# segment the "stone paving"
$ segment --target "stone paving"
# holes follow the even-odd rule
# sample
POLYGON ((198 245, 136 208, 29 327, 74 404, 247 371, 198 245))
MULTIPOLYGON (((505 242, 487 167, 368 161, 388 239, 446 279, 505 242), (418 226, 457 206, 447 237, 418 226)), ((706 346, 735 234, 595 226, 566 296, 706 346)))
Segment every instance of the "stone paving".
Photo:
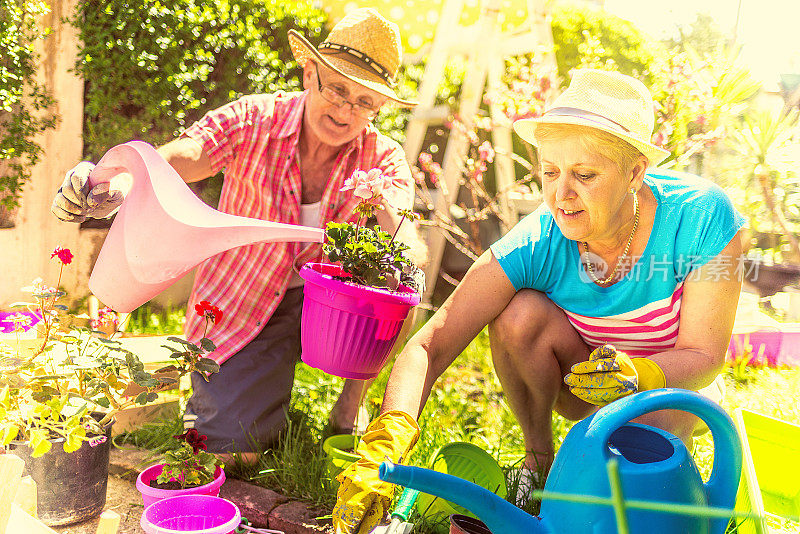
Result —
MULTIPOLYGON (((330 527, 318 524, 314 518, 327 514, 322 510, 309 509, 306 504, 291 500, 287 497, 271 490, 250 484, 241 480, 227 479, 222 487, 220 496, 234 502, 253 527, 284 531, 285 534, 304 534, 332 532, 330 527)), ((138 473, 156 461, 149 452, 135 449, 127 450, 113 449, 111 457, 106 508, 116 512, 122 516, 118 534, 145 534, 139 523, 143 510, 141 496, 134 486, 138 473)), ((96 534, 98 518, 80 524, 64 527, 53 527, 60 534, 96 534)))

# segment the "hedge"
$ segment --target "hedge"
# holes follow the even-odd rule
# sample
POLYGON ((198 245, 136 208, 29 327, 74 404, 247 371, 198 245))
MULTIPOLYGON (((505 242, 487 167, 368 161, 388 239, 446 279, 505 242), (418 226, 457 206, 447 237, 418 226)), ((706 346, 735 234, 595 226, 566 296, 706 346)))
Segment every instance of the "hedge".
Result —
POLYGON ((50 11, 47 3, 41 0, 0 0, 0 90, 0 205, 10 209, 18 205, 18 199, 23 186, 30 177, 29 168, 37 162, 42 154, 42 148, 32 140, 36 134, 55 126, 57 118, 46 109, 52 104, 52 100, 45 88, 34 80, 36 71, 34 46, 36 41, 48 33, 38 25, 39 18, 50 11))
POLYGON ((317 44, 325 34, 326 14, 307 1, 275 0, 220 0, 213 2, 193 0, 82 0, 72 20, 84 44, 75 69, 85 79, 84 156, 94 162, 114 145, 133 139, 141 139, 155 145, 168 141, 206 112, 248 93, 294 90, 301 88, 301 72, 292 56, 287 37, 288 29, 296 29, 317 44))

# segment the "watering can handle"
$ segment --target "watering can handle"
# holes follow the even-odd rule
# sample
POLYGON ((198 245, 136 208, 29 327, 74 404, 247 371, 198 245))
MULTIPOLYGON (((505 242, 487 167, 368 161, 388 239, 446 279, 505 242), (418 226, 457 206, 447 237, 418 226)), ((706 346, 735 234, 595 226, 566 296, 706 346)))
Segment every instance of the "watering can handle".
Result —
POLYGON ((95 166, 92 170, 88 178, 89 189, 106 182, 110 182, 112 178, 122 173, 130 171, 129 167, 116 160, 119 160, 121 156, 120 151, 115 150, 116 147, 108 151, 95 166))
POLYGON ((725 506, 732 501, 738 486, 742 462, 742 447, 730 417, 720 406, 697 392, 675 388, 666 388, 641 392, 618 400, 602 408, 596 413, 585 434, 596 443, 606 444, 614 431, 632 419, 653 411, 665 409, 674 409, 688 412, 697 416, 707 424, 712 434, 715 449, 712 472, 705 486, 710 506, 725 506))

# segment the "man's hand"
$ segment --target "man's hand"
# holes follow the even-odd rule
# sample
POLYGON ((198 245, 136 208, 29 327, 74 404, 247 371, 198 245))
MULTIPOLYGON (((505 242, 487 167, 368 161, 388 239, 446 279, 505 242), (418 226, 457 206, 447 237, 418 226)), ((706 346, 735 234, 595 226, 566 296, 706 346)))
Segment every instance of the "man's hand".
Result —
POLYGON ((397 463, 407 455, 419 437, 419 428, 414 418, 402 411, 390 411, 381 415, 370 424, 361 439, 356 452, 362 457, 342 472, 337 478, 340 484, 337 494, 337 501, 333 511, 333 524, 337 534, 367 534, 384 519, 391 501, 393 484, 379 480, 378 471, 379 464, 387 459, 397 463))
POLYGON ((653 361, 647 358, 630 358, 624 352, 618 351, 611 345, 603 345, 592 352, 587 361, 574 364, 571 368, 571 373, 564 378, 564 382, 575 396, 591 404, 603 406, 619 398, 640 391, 665 387, 665 377, 662 369, 653 361))
POLYGON ((114 187, 113 181, 102 183, 90 189, 88 178, 95 166, 90 162, 82 162, 66 173, 65 178, 54 199, 51 208, 51 212, 62 221, 82 223, 87 217, 98 218, 108 218, 116 212, 124 199, 123 190, 114 187))

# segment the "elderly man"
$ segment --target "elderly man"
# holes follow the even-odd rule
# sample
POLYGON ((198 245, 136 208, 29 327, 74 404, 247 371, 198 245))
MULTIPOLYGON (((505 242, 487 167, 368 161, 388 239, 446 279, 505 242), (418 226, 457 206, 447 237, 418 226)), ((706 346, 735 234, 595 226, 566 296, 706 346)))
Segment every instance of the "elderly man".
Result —
MULTIPOLYGON (((339 190, 354 171, 377 168, 403 186, 406 209, 413 204, 413 178, 400 146, 377 131, 371 122, 385 103, 410 107, 416 104, 400 99, 392 88, 401 59, 400 30, 371 8, 352 11, 334 27, 326 40, 316 49, 296 31, 288 33, 293 54, 303 69, 303 92, 250 95, 210 112, 158 151, 188 184, 226 169, 219 209, 228 213, 286 223, 320 227, 329 221, 353 221, 356 198, 339 190)), ((199 266, 188 308, 206 299, 225 311, 222 321, 214 327, 213 338, 218 348, 212 356, 223 366, 207 383, 198 376, 192 376, 193 394, 188 404, 185 422, 207 436, 208 449, 215 452, 245 451, 245 458, 254 459, 254 448, 268 444, 283 427, 300 349, 299 330, 303 293, 298 270, 304 263, 321 259, 320 244, 262 243, 226 251, 199 266)), ((120 184, 99 185, 89 191, 86 184, 93 165, 85 161, 69 171, 53 203, 52 212, 62 220, 79 222, 88 217, 106 217, 116 211, 124 197, 120 184)), ((347 381, 330 417, 333 428, 348 431, 355 423, 362 383, 347 381)), ((402 225, 399 238, 411 247, 416 263, 423 261, 425 248, 412 225, 402 225)), ((189 312, 185 327, 187 338, 197 340, 203 335, 203 318, 189 312)), ((400 221, 394 210, 378 211, 378 224, 392 232, 400 221)))

